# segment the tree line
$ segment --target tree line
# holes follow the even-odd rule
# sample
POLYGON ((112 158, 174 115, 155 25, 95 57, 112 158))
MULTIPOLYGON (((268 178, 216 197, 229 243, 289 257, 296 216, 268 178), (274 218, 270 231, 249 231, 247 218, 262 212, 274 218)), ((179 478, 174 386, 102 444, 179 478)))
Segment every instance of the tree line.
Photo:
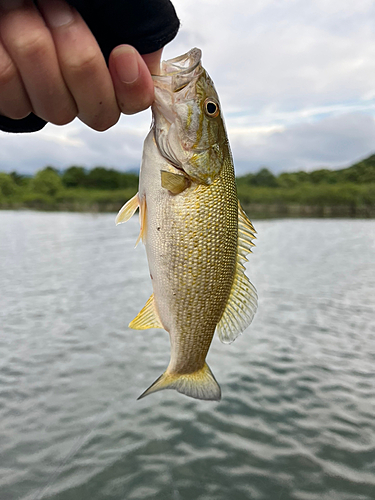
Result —
POLYGON ((49 166, 39 171, 32 177, 20 175, 16 172, 11 172, 10 174, 0 173, 0 193, 9 195, 11 191, 16 191, 18 187, 27 187, 37 192, 44 194, 54 194, 60 190, 66 188, 78 188, 89 189, 110 190, 132 188, 137 188, 138 184, 138 174, 129 172, 122 172, 112 169, 108 169, 104 167, 95 167, 94 169, 88 170, 81 166, 72 166, 61 172, 52 166, 49 166))
POLYGON ((347 168, 336 170, 320 169, 309 172, 302 171, 287 173, 282 173, 277 176, 273 175, 267 168, 262 168, 256 173, 250 173, 244 176, 236 178, 238 185, 242 185, 289 188, 305 183, 317 185, 318 184, 344 184, 348 183, 361 184, 375 183, 375 154, 347 168))
MULTIPOLYGON (((296 207, 316 207, 315 212, 310 210, 309 214, 332 213, 326 207, 339 207, 339 214, 353 216, 361 214, 373 216, 375 209, 375 154, 347 168, 337 170, 321 169, 310 172, 285 172, 275 176, 266 166, 255 173, 250 173, 237 178, 238 196, 243 205, 253 212, 281 214, 295 213, 296 207)), ((31 177, 12 172, 8 174, 0 172, 0 208, 32 208, 54 210, 115 211, 128 199, 134 195, 138 187, 138 174, 131 172, 121 172, 100 166, 89 170, 81 166, 73 166, 61 171, 49 165, 31 177)), ((304 208, 297 213, 303 213, 304 208)))

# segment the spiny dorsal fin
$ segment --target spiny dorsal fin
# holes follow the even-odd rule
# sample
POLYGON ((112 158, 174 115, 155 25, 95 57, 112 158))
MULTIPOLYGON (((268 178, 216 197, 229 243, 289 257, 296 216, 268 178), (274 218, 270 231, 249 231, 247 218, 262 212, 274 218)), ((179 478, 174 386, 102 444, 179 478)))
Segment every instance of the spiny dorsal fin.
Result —
POLYGON ((184 175, 166 171, 161 170, 161 186, 169 191, 173 194, 178 194, 185 190, 189 186, 190 182, 184 175))
POLYGON ((155 307, 154 294, 152 294, 141 311, 139 313, 131 322, 129 325, 130 328, 140 330, 152 328, 164 328, 160 321, 158 314, 155 307))
POLYGON ((244 262, 247 261, 247 255, 251 250, 254 245, 251 240, 255 238, 255 230, 239 203, 238 208, 238 245, 236 270, 233 284, 227 304, 222 316, 216 328, 216 332, 223 343, 231 343, 249 326, 253 318, 257 308, 257 295, 255 287, 252 285, 245 273, 245 269, 244 262))
POLYGON ((134 197, 129 200, 128 201, 120 210, 117 216, 115 221, 116 225, 118 224, 127 222, 133 215, 139 206, 139 204, 140 206, 138 192, 134 197))
POLYGON ((238 211, 239 223, 243 224, 248 230, 252 236, 253 239, 256 238, 254 233, 256 233, 256 231, 252 223, 242 208, 239 201, 238 202, 238 211))

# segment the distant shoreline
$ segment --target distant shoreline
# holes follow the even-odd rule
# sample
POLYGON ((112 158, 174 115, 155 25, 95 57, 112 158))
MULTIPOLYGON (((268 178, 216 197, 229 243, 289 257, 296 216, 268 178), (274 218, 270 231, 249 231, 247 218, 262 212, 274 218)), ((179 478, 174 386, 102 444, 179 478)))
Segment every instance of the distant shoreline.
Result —
MULTIPOLYGON (((322 169, 310 172, 285 172, 276 176, 266 168, 262 168, 256 173, 249 173, 244 176, 236 178, 237 192, 241 204, 251 218, 318 217, 375 218, 375 154, 350 167, 339 170, 322 169)), ((49 166, 27 178, 14 172, 8 174, 0 172, 0 209, 31 209, 36 210, 99 213, 116 213, 126 201, 133 197, 138 189, 139 179, 137 174, 99 167, 89 170, 79 166, 72 166, 62 172, 49 166)))
MULTIPOLYGON (((375 206, 326 205, 283 204, 247 203, 243 203, 242 205, 250 219, 293 218, 375 218, 375 206)), ((0 210, 32 210, 48 212, 96 213, 117 213, 123 204, 111 202, 97 203, 99 202, 90 203, 78 202, 44 203, 40 201, 33 200, 32 202, 26 203, 17 203, 1 204, 0 210)))
POLYGON ((253 204, 243 204, 243 208, 250 217, 259 218, 280 218, 284 217, 295 218, 375 218, 375 206, 360 206, 338 205, 314 205, 292 204, 263 204, 255 203, 253 204))

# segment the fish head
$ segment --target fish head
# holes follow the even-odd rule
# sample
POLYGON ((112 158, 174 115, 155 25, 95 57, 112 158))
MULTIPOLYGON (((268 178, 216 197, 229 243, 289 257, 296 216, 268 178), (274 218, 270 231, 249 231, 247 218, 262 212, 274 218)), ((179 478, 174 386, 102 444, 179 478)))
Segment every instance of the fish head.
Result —
POLYGON ((210 185, 222 169, 226 148, 228 144, 226 132, 219 99, 212 80, 201 65, 201 50, 194 48, 184 55, 163 62, 161 68, 161 74, 153 77, 155 89, 155 100, 152 107, 154 121, 155 141, 162 156, 174 167, 183 171, 193 182, 210 185))

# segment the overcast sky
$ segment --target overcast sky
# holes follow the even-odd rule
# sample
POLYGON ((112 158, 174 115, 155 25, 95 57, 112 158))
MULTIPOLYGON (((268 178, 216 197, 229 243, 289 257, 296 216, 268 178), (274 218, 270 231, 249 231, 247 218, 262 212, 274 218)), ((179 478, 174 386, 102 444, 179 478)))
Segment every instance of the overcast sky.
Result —
MULTIPOLYGON (((336 168, 348 165, 375 152, 375 1, 365 0, 173 0, 182 25, 177 38, 165 48, 164 58, 176 57, 195 46, 202 49, 204 66, 213 79, 220 96, 238 175, 266 166, 274 172, 317 169, 321 167, 336 168)), ((117 125, 103 133, 93 131, 76 120, 70 124, 62 127, 48 125, 37 134, 13 135, 0 132, 0 171, 33 172, 47 165, 64 168, 74 164, 90 168, 99 165, 125 170, 139 166, 143 140, 150 126, 150 111, 131 117, 123 116, 117 125)))

